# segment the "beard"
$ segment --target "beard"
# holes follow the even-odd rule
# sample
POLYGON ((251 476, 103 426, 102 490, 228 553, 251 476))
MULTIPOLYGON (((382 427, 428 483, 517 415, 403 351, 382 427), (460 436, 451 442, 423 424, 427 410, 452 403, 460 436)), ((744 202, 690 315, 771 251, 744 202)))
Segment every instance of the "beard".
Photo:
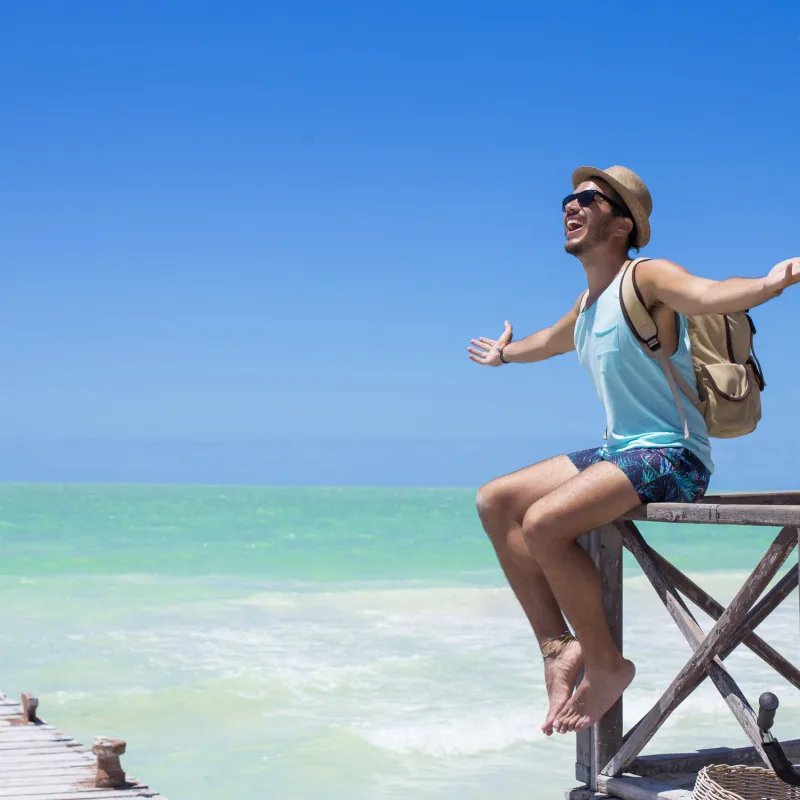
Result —
POLYGON ((574 241, 566 240, 564 247, 566 252, 572 255, 579 257, 588 253, 596 247, 605 244, 612 236, 612 227, 614 220, 613 215, 606 215, 598 218, 593 229, 578 241, 574 241))

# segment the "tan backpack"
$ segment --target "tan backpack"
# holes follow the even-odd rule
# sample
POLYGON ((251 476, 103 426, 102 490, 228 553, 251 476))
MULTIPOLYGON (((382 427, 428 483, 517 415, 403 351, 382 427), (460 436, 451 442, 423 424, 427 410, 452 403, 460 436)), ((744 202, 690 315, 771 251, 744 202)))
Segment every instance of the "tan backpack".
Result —
POLYGON ((635 337, 658 361, 666 377, 682 419, 685 437, 689 436, 688 424, 678 394, 678 386, 705 418, 709 436, 717 438, 732 438, 752 433, 761 418, 761 392, 765 386, 762 370, 753 350, 753 336, 756 331, 748 312, 688 316, 688 327, 692 359, 697 381, 697 391, 686 383, 673 362, 661 349, 655 324, 642 299, 635 278, 636 266, 646 258, 631 261, 626 268, 620 284, 620 301, 624 317, 635 337))

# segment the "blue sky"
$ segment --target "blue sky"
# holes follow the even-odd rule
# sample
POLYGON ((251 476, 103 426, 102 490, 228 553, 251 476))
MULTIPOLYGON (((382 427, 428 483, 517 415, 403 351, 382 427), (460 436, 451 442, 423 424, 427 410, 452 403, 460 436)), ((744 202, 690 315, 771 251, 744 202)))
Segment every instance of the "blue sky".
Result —
MULTIPOLYGON (((0 254, 4 272, 0 479, 471 485, 568 448, 594 445, 603 427, 601 408, 573 354, 544 364, 489 370, 467 360, 468 338, 498 335, 507 317, 520 337, 564 314, 583 287, 580 264, 564 253, 559 204, 576 165, 625 163, 648 181, 654 200, 652 244, 642 254, 668 257, 709 278, 762 275, 777 261, 799 254, 800 8, 796 3, 544 4, 525 2, 134 2, 28 3, 0 1, 0 67, 5 77, 0 115, 0 254)), ((768 378, 763 426, 750 438, 717 446, 717 488, 796 486, 799 383, 797 333, 800 290, 756 311, 758 351, 768 378)))

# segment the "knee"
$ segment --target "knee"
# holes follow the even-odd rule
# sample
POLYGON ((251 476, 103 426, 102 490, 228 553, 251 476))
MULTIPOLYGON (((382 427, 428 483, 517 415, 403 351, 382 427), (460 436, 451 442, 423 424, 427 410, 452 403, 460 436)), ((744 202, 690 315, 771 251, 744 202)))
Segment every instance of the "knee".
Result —
POLYGON ((500 481, 495 480, 486 484, 479 489, 476 499, 476 504, 478 515, 485 526, 495 521, 503 515, 504 509, 508 507, 508 498, 507 493, 503 489, 500 481))
POLYGON ((558 547, 560 542, 557 532, 557 521, 552 513, 534 503, 525 515, 522 525, 522 536, 531 555, 538 561, 546 561, 558 547))

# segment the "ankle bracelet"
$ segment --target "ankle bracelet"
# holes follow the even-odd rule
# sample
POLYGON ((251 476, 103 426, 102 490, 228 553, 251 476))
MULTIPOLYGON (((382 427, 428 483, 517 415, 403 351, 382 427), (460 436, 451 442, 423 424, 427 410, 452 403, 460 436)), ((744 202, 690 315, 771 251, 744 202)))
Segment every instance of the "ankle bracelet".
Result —
POLYGON ((541 653, 544 660, 557 654, 569 643, 573 641, 577 641, 575 637, 569 631, 565 631, 562 635, 546 639, 541 645, 541 653))

